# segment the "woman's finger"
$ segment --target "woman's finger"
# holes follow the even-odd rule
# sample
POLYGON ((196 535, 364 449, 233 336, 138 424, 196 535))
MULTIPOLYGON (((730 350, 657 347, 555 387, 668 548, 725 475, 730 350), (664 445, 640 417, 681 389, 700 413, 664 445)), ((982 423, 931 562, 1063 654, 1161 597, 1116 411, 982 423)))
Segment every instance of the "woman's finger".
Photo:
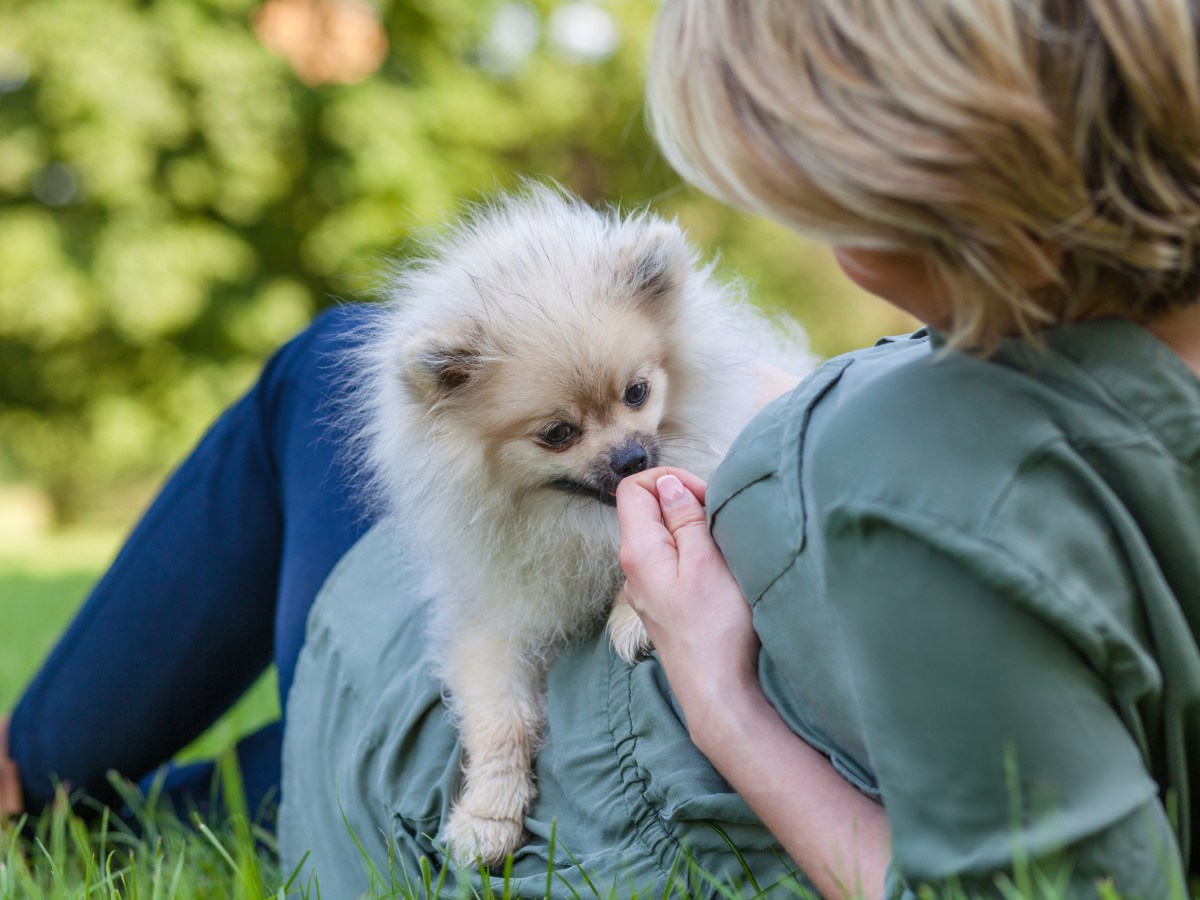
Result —
POLYGON ((657 496, 657 480, 666 475, 674 475, 698 500, 703 506, 706 501, 707 485, 704 480, 686 470, 665 466, 646 470, 626 477, 619 483, 617 491, 618 510, 620 506, 623 487, 628 491, 636 487, 642 488, 657 496))
POLYGON ((669 473, 658 476, 656 486, 663 524, 670 534, 682 554, 688 546, 688 542, 700 540, 705 547, 712 542, 708 532, 706 511, 699 500, 674 473, 669 473))
MULTIPOLYGON (((664 525, 658 498, 653 483, 627 476, 618 487, 616 496, 620 538, 620 562, 627 579, 635 583, 642 572, 667 567, 673 572, 677 569, 678 555, 673 537, 664 525)), ((633 595, 627 590, 627 596, 633 595)))
POLYGON ((645 548, 664 543, 675 549, 674 538, 664 524, 658 491, 658 479, 671 475, 690 492, 699 504, 703 504, 707 488, 703 480, 684 470, 668 467, 660 467, 626 477, 618 485, 616 499, 622 549, 622 565, 626 566, 627 558, 638 557, 645 548))

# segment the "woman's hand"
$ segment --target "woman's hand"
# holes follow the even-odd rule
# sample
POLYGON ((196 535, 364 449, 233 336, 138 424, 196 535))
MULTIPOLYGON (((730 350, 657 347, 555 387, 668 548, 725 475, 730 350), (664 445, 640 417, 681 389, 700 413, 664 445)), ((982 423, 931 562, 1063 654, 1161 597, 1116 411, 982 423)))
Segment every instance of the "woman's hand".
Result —
POLYGON ((616 494, 621 531, 621 560, 626 576, 625 597, 644 622, 687 720, 694 741, 704 750, 705 724, 713 704, 727 704, 734 692, 758 690, 757 665, 759 642, 752 625, 750 609, 708 530, 704 501, 706 490, 704 482, 683 470, 659 468, 623 479, 616 494))
POLYGON ((882 809, 842 778, 828 760, 793 733, 764 695, 757 678, 758 639, 753 629, 750 609, 707 528, 704 482, 683 470, 658 468, 625 478, 616 491, 621 533, 621 560, 627 579, 625 595, 645 624, 696 745, 758 815, 824 897, 882 897, 885 871, 890 854, 888 827, 882 809))
POLYGON ((22 793, 16 764, 9 756, 8 740, 9 718, 4 716, 0 720, 0 828, 8 817, 21 815, 24 811, 22 793))

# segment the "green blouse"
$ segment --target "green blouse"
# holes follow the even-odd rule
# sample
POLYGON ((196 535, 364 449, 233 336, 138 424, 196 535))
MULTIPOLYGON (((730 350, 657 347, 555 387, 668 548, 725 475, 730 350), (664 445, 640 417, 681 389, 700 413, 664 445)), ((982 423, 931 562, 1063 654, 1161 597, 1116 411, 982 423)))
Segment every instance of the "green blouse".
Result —
MULTIPOLYGON (((888 891, 898 897, 927 882, 995 892, 997 873, 1020 887, 1036 872, 1089 893, 1106 877, 1128 895, 1166 896, 1200 858, 1194 851, 1200 736, 1200 381, 1156 338, 1132 323, 1106 319, 1049 332, 1042 351, 1012 340, 987 362, 941 351, 920 333, 833 360, 751 422, 711 481, 709 511, 714 533, 750 604, 763 645, 759 670, 766 693, 795 731, 825 753, 850 782, 884 802, 894 836, 888 891)), ((434 839, 457 785, 459 747, 426 662, 422 612, 433 599, 413 594, 419 561, 403 558, 403 538, 383 525, 366 536, 339 565, 316 603, 288 707, 280 836, 285 868, 306 860, 326 896, 354 896, 378 874, 418 883, 420 855, 441 862, 434 839)), ((548 741, 537 762, 540 793, 512 871, 521 895, 661 892, 672 877, 686 877, 689 859, 718 876, 768 887, 794 868, 749 810, 690 744, 656 659, 625 667, 598 635, 565 652, 551 669, 548 741), (555 875, 546 879, 552 833, 555 875)))

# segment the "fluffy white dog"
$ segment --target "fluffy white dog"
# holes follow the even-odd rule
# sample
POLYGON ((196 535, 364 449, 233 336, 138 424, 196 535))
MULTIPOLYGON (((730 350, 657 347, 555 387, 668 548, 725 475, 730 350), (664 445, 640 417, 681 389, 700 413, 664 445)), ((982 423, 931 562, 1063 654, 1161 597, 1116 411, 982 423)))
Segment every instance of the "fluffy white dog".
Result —
POLYGON ((464 747, 464 784, 442 835, 459 861, 497 863, 522 843, 524 815, 537 793, 531 765, 544 728, 546 664, 564 643, 589 632, 607 617, 615 652, 632 664, 650 648, 641 623, 622 599, 614 493, 623 476, 667 463, 707 476, 757 405, 757 369, 764 354, 780 344, 768 326, 701 267, 678 226, 649 214, 601 213, 549 189, 534 189, 484 209, 433 245, 428 257, 398 273, 362 357, 365 370, 360 397, 361 444, 382 511, 406 521, 412 552, 427 560, 433 595, 440 598, 433 625, 437 662, 464 747))

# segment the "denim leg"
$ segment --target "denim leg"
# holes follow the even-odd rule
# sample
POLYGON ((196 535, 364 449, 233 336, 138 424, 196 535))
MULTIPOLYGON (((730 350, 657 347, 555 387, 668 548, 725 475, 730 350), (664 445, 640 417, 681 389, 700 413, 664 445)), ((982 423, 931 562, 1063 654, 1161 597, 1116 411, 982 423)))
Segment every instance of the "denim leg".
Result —
MULTIPOLYGON (((276 721, 243 738, 235 749, 247 810, 253 822, 268 828, 274 828, 274 812, 280 798, 282 730, 283 721, 276 721)), ((193 808, 207 819, 212 811, 211 801, 221 784, 215 779, 218 766, 216 760, 205 760, 187 764, 170 763, 146 775, 139 786, 143 794, 148 796, 157 789, 160 809, 164 800, 182 819, 193 808)))
MULTIPOLYGON (((269 361, 256 385, 220 418, 168 481, 27 689, 13 713, 9 750, 18 764, 28 807, 35 811, 49 801, 56 778, 107 802, 115 800, 104 774, 111 768, 139 779, 195 738, 231 705, 275 657, 284 699, 291 681, 309 607, 330 569, 368 527, 367 517, 354 503, 350 474, 339 454, 340 435, 329 422, 344 363, 336 355, 350 346, 371 312, 366 307, 346 306, 325 313, 269 361)), ((257 749, 258 779, 278 783, 278 736, 274 751, 257 749)))

